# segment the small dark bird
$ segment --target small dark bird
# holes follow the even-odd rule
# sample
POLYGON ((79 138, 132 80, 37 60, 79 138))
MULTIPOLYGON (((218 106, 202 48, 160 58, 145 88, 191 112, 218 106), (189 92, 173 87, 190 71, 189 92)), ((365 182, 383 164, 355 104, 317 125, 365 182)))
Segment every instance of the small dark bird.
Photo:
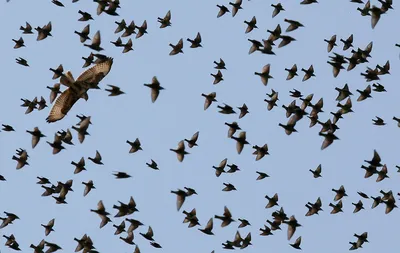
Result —
POLYGON ((62 140, 61 136, 56 133, 54 139, 53 143, 51 143, 47 141, 47 142, 53 149, 53 154, 58 154, 61 150, 66 149, 64 148, 66 147, 62 146, 62 140))
POLYGON ((375 167, 381 167, 384 165, 382 164, 381 163, 381 158, 377 151, 375 150, 374 149, 374 154, 372 160, 369 161, 365 160, 363 161, 366 162, 375 167))
POLYGON ((120 45, 125 48, 123 49, 122 53, 126 53, 130 51, 133 51, 132 44, 133 46, 133 43, 131 39, 129 39, 127 43, 123 44, 120 45))
POLYGON ((262 83, 266 86, 268 84, 268 80, 271 78, 273 78, 270 74, 270 64, 268 64, 264 66, 261 72, 261 73, 256 72, 253 74, 260 76, 261 78, 262 83))
POLYGON ((233 184, 229 183, 223 183, 224 187, 225 186, 222 190, 223 191, 230 191, 237 190, 233 184))
POLYGON ((329 132, 325 133, 320 132, 319 135, 324 137, 324 140, 321 146, 321 150, 323 150, 332 144, 334 140, 339 140, 339 138, 335 135, 331 132, 333 131, 327 131, 329 132))
POLYGON ((17 48, 25 47, 23 38, 21 36, 18 40, 12 39, 12 41, 16 43, 14 47, 14 49, 19 49, 17 48))
POLYGON ((268 203, 265 208, 272 208, 274 206, 279 206, 278 201, 278 195, 276 192, 273 197, 270 197, 267 195, 264 197, 267 198, 269 202, 268 203))
POLYGON ((157 100, 158 96, 159 96, 160 90, 164 90, 164 88, 160 86, 160 84, 156 76, 155 75, 152 79, 152 83, 150 84, 144 84, 144 86, 149 87, 151 90, 151 99, 153 103, 157 100))
POLYGON ((346 193, 345 189, 343 185, 342 184, 338 190, 334 189, 331 190, 337 193, 336 194, 334 198, 334 201, 337 201, 341 199, 345 196, 349 196, 346 193))
POLYGON ((297 228, 298 227, 303 225, 299 224, 297 220, 293 214, 289 219, 288 221, 283 220, 282 222, 288 225, 287 237, 289 241, 290 240, 294 234, 297 228))
POLYGON ((223 216, 221 216, 215 215, 214 218, 219 219, 222 221, 221 226, 221 227, 225 227, 229 225, 232 221, 235 221, 232 217, 231 213, 227 207, 225 205, 224 210, 223 216))
POLYGON ((213 84, 215 85, 224 80, 223 77, 223 76, 220 70, 217 70, 219 71, 215 74, 211 74, 213 73, 209 74, 214 77, 214 79, 213 84))
POLYGON ((93 50, 98 51, 100 51, 105 50, 100 46, 101 42, 101 38, 100 31, 97 31, 92 40, 92 43, 90 44, 84 44, 84 46, 88 47, 93 50))
POLYGON ((295 30, 299 28, 300 27, 304 27, 304 25, 299 22, 294 20, 284 19, 284 21, 290 24, 286 30, 286 32, 290 32, 295 30))
POLYGON ((230 137, 235 140, 236 140, 237 144, 236 142, 236 147, 238 154, 242 154, 241 153, 245 144, 249 144, 249 143, 246 139, 246 133, 247 132, 243 131, 239 133, 238 137, 232 136, 230 137))
POLYGON ((199 135, 199 131, 195 132, 197 133, 194 133, 190 140, 186 139, 183 140, 186 141, 188 143, 188 147, 191 148, 195 146, 198 146, 197 143, 196 144, 199 135))
POLYGON ((52 30, 52 26, 51 21, 49 23, 41 28, 39 27, 38 27, 34 29, 38 32, 37 41, 40 41, 48 37, 48 36, 52 36, 51 31, 52 30))
POLYGON ((21 26, 20 25, 20 30, 24 32, 21 33, 26 34, 33 34, 32 30, 32 26, 27 22, 26 21, 26 25, 25 27, 21 26))
POLYGON ((115 42, 111 41, 110 43, 114 44, 116 47, 125 47, 123 46, 127 44, 123 44, 121 39, 119 36, 118 38, 115 42))
POLYGON ((289 245, 296 249, 300 249, 301 250, 300 246, 301 242, 301 236, 297 238, 295 242, 295 243, 289 245))
POLYGON ((335 204, 330 203, 329 206, 333 208, 331 212, 331 214, 336 214, 340 212, 343 212, 342 207, 343 207, 342 200, 338 200, 340 201, 338 203, 334 205, 335 204))
POLYGON ((242 4, 242 0, 236 0, 235 3, 229 2, 230 5, 232 5, 232 17, 234 17, 237 13, 239 9, 242 9, 241 4, 242 4))
POLYGON ((222 5, 215 5, 220 9, 217 15, 217 19, 218 18, 224 15, 225 13, 230 12, 228 8, 226 6, 222 5))
POLYGON ((256 180, 261 180, 267 177, 268 177, 270 176, 266 174, 266 173, 258 171, 255 172, 259 175, 256 180))
POLYGON ((74 31, 74 33, 79 35, 80 39, 80 42, 83 43, 87 40, 91 40, 89 36, 88 36, 90 32, 90 26, 88 23, 87 27, 86 25, 81 32, 74 31))
POLYGON ((125 92, 121 91, 121 90, 118 86, 110 85, 106 85, 108 86, 112 89, 106 89, 104 90, 109 92, 111 93, 107 96, 117 96, 123 94, 125 94, 125 92))
POLYGON ((130 178, 131 176, 124 172, 116 172, 112 174, 117 178, 115 179, 123 179, 130 178))
POLYGON ((81 183, 85 185, 85 187, 84 191, 83 196, 86 196, 92 189, 96 189, 92 180, 87 181, 89 182, 83 182, 81 183))
POLYGON ((368 98, 372 98, 371 93, 371 86, 369 85, 362 91, 357 89, 356 91, 360 93, 360 95, 357 100, 359 102, 364 100, 368 98))
POLYGON ((254 15, 252 19, 250 20, 252 21, 246 21, 245 19, 244 23, 247 24, 247 27, 245 31, 246 34, 250 32, 255 28, 258 28, 256 24, 257 22, 256 18, 254 15))
POLYGON ((298 76, 297 71, 297 66, 298 65, 294 64, 291 69, 289 69, 285 68, 286 71, 288 71, 288 76, 287 76, 286 80, 291 80, 293 77, 298 76))
POLYGON ((216 170, 215 173, 218 178, 221 174, 227 172, 224 169, 227 163, 227 158, 226 158, 222 160, 218 166, 212 166, 212 168, 214 168, 216 170))
POLYGON ((334 35, 329 39, 331 40, 324 39, 324 41, 328 43, 327 49, 328 53, 331 52, 332 49, 336 46, 337 46, 336 41, 336 35, 334 35))
POLYGON ((342 41, 344 45, 343 46, 343 51, 345 51, 349 49, 349 48, 354 46, 352 45, 353 41, 353 34, 351 34, 346 40, 340 39, 341 43, 342 41))
POLYGON ((302 80, 303 82, 309 79, 313 76, 315 77, 313 65, 312 65, 307 69, 309 70, 306 70, 303 68, 300 70, 306 73, 305 74, 302 80))
POLYGON ((219 102, 215 99, 216 95, 216 92, 212 92, 207 95, 203 93, 201 95, 206 98, 205 101, 204 106, 204 110, 208 109, 208 108, 212 103, 213 102, 219 102))
POLYGON ((185 150, 185 145, 183 140, 181 140, 178 144, 178 145, 177 149, 170 149, 170 151, 172 151, 176 153, 177 154, 177 158, 179 162, 182 162, 184 159, 185 155, 189 154, 191 154, 186 151, 185 150))
POLYGON ((360 200, 356 203, 352 203, 355 207, 354 211, 353 212, 353 213, 357 213, 358 212, 362 209, 364 209, 363 204, 361 200, 360 200))
POLYGON ((139 139, 137 137, 134 142, 132 142, 128 140, 125 142, 128 143, 131 147, 129 153, 134 153, 140 150, 143 150, 141 146, 141 143, 139 139))
POLYGON ((320 163, 318 166, 314 171, 310 169, 309 171, 312 172, 312 173, 314 177, 315 178, 322 177, 321 174, 322 167, 320 163))
POLYGON ((386 125, 386 124, 383 119, 377 116, 376 115, 376 119, 372 119, 374 125, 381 126, 386 125))
POLYGON ((244 103, 242 107, 237 107, 240 111, 239 119, 241 119, 243 117, 248 113, 249 113, 247 105, 244 103))
POLYGON ((42 134, 38 127, 35 127, 33 131, 26 130, 26 132, 31 134, 32 136, 32 148, 34 149, 40 140, 41 137, 46 137, 46 136, 42 134))
POLYGON ((236 113, 231 106, 228 105, 224 103, 224 106, 217 105, 219 106, 216 107, 222 110, 218 111, 222 114, 234 114, 236 113))
POLYGON ((226 69, 225 64, 225 62, 221 59, 223 58, 220 58, 220 62, 218 62, 214 61, 213 63, 217 65, 213 68, 221 70, 222 69, 226 69))
POLYGON ((190 48, 195 48, 202 47, 201 43, 202 41, 202 39, 200 33, 198 32, 194 40, 188 38, 187 41, 189 41, 191 44, 190 48))
POLYGON ((155 170, 159 170, 158 165, 155 161, 151 159, 151 163, 146 163, 147 166, 155 170))
POLYGON ((136 39, 140 38, 141 37, 145 34, 147 33, 147 22, 145 19, 143 23, 140 27, 136 26, 135 26, 138 30, 137 34, 136 35, 136 39))
POLYGON ((272 19, 273 18, 278 15, 281 11, 285 11, 285 10, 282 5, 283 4, 279 3, 275 5, 273 4, 271 4, 272 8, 273 6, 274 8, 272 15, 272 19))
POLYGON ((41 227, 42 225, 45 229, 45 235, 48 236, 53 230, 54 232, 53 228, 55 221, 55 219, 53 219, 49 221, 47 225, 45 225, 41 224, 41 227))
POLYGON ((99 150, 96 150, 96 154, 94 158, 88 157, 88 159, 92 161, 94 163, 99 165, 103 165, 102 160, 101 162, 102 158, 102 157, 98 151, 99 150))
POLYGON ((159 23, 161 24, 160 27, 161 28, 165 28, 169 26, 171 26, 171 21, 170 23, 171 17, 171 11, 169 10, 165 16, 164 17, 164 18, 157 17, 159 18, 157 18, 159 23))
POLYGON ((78 21, 86 21, 93 20, 92 16, 90 16, 92 15, 86 12, 84 12, 80 10, 77 12, 83 16, 79 18, 78 21))
POLYGON ((23 59, 25 58, 20 57, 18 58, 16 58, 16 62, 21 65, 28 67, 29 67, 29 65, 27 61, 28 60, 23 59))
POLYGON ((208 235, 214 235, 213 231, 212 233, 213 225, 213 218, 210 218, 206 225, 204 229, 201 229, 199 228, 200 231, 208 235))
POLYGON ((52 3, 60 7, 65 7, 60 1, 56 0, 52 0, 52 3))
POLYGON ((169 54, 170 56, 175 55, 181 53, 185 53, 182 51, 183 45, 183 39, 180 39, 176 45, 170 44, 168 45, 171 46, 173 48, 169 54))
POLYGON ((373 91, 378 92, 387 92, 384 86, 379 83, 374 84, 376 83, 372 84, 372 86, 373 88, 374 86, 373 91))
POLYGON ((279 38, 282 39, 282 40, 278 46, 278 48, 284 47, 285 46, 289 44, 293 41, 296 41, 296 39, 290 36, 286 35, 280 35, 279 38))
POLYGON ((230 138, 234 135, 237 130, 241 130, 241 129, 238 124, 237 122, 227 123, 225 122, 224 124, 228 126, 229 126, 228 134, 228 138, 230 138))
POLYGON ((149 226, 148 231, 147 230, 146 234, 142 233, 140 233, 143 237, 150 241, 154 241, 153 237, 154 235, 152 228, 149 226))

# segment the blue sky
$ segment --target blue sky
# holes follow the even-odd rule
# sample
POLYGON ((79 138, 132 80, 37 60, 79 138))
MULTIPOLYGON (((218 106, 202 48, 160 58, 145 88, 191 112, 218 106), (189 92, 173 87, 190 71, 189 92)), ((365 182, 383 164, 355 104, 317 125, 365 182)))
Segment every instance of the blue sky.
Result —
MULTIPOLYGON (((359 201, 358 190, 377 197, 380 190, 398 192, 396 166, 400 161, 397 155, 399 129, 391 117, 398 116, 398 86, 399 49, 394 46, 400 39, 391 27, 398 22, 396 6, 381 18, 375 29, 371 30, 370 17, 362 17, 355 8, 363 6, 347 1, 322 1, 318 4, 300 6, 299 1, 282 2, 285 10, 272 20, 270 2, 258 0, 243 1, 242 8, 234 18, 228 13, 217 20, 217 3, 228 6, 228 1, 201 3, 197 1, 162 1, 148 0, 143 2, 121 1, 120 16, 96 15, 97 4, 89 1, 64 1, 65 8, 58 7, 49 1, 13 1, 1 3, 0 14, 3 35, 0 40, 2 75, 1 123, 13 125, 17 132, 0 132, 0 173, 8 180, 0 183, 0 210, 16 213, 21 219, 1 230, 1 234, 14 234, 23 252, 42 239, 59 244, 68 253, 76 248, 73 238, 89 234, 99 252, 133 252, 134 247, 118 239, 111 224, 99 230, 100 218, 88 210, 95 209, 98 201, 103 200, 107 210, 115 216, 113 205, 134 198, 140 211, 131 216, 147 225, 136 231, 134 240, 143 253, 156 251, 137 233, 147 231, 148 224, 153 228, 155 240, 168 252, 222 252, 221 243, 234 238, 239 222, 221 229, 219 220, 214 220, 214 236, 208 236, 182 223, 184 215, 176 210, 176 197, 169 191, 186 186, 196 189, 198 196, 189 197, 181 209, 189 211, 195 207, 202 228, 214 214, 222 215, 225 204, 230 209, 234 219, 245 218, 253 225, 239 230, 243 237, 251 231, 253 245, 242 251, 257 252, 264 249, 285 252, 294 251, 286 237, 286 225, 272 236, 260 237, 259 231, 277 208, 265 209, 267 195, 279 194, 279 203, 288 215, 295 215, 301 226, 290 242, 302 235, 302 250, 312 252, 323 249, 326 253, 347 251, 355 233, 369 232, 369 243, 363 245, 363 252, 391 251, 396 245, 397 234, 392 224, 399 221, 398 208, 385 216, 383 204, 371 210, 372 200, 363 200, 366 209, 354 215, 352 203, 359 201), (61 64, 76 77, 82 72, 82 56, 87 57, 92 51, 80 43, 75 31, 81 31, 89 22, 91 38, 97 30, 101 30, 103 53, 114 58, 112 70, 100 84, 101 90, 90 90, 88 102, 80 100, 63 120, 50 124, 45 121, 49 108, 26 115, 20 99, 42 96, 48 101, 49 91, 46 87, 55 83, 49 70, 61 64), (336 87, 343 87, 346 82, 353 93, 353 113, 339 121, 338 140, 325 150, 319 150, 323 139, 318 135, 319 127, 310 128, 307 117, 296 125, 297 133, 287 136, 277 123, 286 123, 285 111, 281 106, 292 101, 288 90, 298 89, 305 95, 314 93, 314 102, 323 96, 325 113, 318 115, 325 122, 336 109, 336 87), (363 48, 370 42, 374 43, 369 63, 360 65, 350 72, 342 71, 337 78, 333 78, 324 41, 334 34, 343 39, 354 33, 353 46, 363 48), (266 39, 278 23, 286 31, 285 18, 299 21, 306 27, 287 33, 297 39, 286 47, 275 49, 276 56, 248 53, 251 44, 247 39, 266 39), (83 144, 78 143, 76 133, 72 128, 74 146, 65 145, 67 149, 54 156, 46 141, 52 142, 55 131, 69 128, 78 122, 75 114, 91 115, 93 124, 88 129, 89 134, 83 144), (149 33, 138 39, 132 37, 134 51, 125 54, 109 42, 119 37, 113 32, 122 18, 140 25, 147 19, 149 33), (356 89, 364 89, 368 84, 360 74, 369 66, 383 65, 388 59, 391 65, 391 75, 382 76, 380 83, 387 89, 386 93, 372 93, 373 98, 358 103, 356 89), (47 176, 52 183, 74 179, 73 190, 67 197, 68 205, 56 205, 54 199, 40 196, 43 190, 36 182, 36 176, 47 176), (24 35, 26 48, 14 49, 12 40, 21 37, 20 27, 26 20, 35 28, 52 21, 54 36, 38 42, 35 35, 24 35), (372 157, 375 148, 389 168, 389 179, 376 183, 376 176, 366 179, 360 166, 372 157), (234 140, 226 138, 228 129, 224 122, 238 121, 250 144, 245 147, 241 155, 237 154, 234 140), (181 164, 169 148, 175 148, 180 140, 191 137, 196 131, 200 132, 197 147, 188 150, 189 154, 181 164), (227 103, 235 108, 245 103, 251 112, 239 121, 237 115, 224 115, 217 112, 216 105, 227 103), (349 196, 343 199, 344 213, 331 215, 329 205, 340 185, 344 185, 349 196), (212 168, 225 158, 241 167, 241 171, 216 177, 212 168), (15 171, 16 162, 11 159, 17 148, 28 149, 30 166, 15 171), (156 102, 151 104, 150 90, 142 84, 149 83, 155 75, 164 88, 156 102), (307 201, 314 202, 320 196, 325 210, 318 215, 305 217, 307 201), (225 60, 224 81, 213 86, 214 61, 225 60), (32 151, 31 136, 26 132, 36 126, 47 136, 32 151), (279 92, 278 106, 269 112, 264 101, 271 88, 279 92), (256 162, 251 146, 266 144, 271 154, 256 162), (267 64, 271 64, 271 78, 266 88, 256 74, 267 64), (204 99, 200 93, 217 92, 217 101, 207 111, 203 110, 204 99), (169 43, 175 44, 184 38, 184 54, 169 57, 169 43), (104 90, 107 84, 118 85, 127 94, 110 98, 104 90), (164 17, 168 10, 172 12, 171 27, 160 29, 156 17, 164 17), (71 161, 76 161, 85 156, 87 170, 75 175, 71 161), (130 155, 127 140, 134 141, 137 137, 141 140, 143 150, 130 155), (201 32, 203 48, 191 49, 186 39, 194 37, 201 32), (295 63, 299 67, 299 76, 287 82, 285 68, 289 68, 295 63), (301 68, 308 68, 313 63, 316 76, 303 83, 301 68), (244 20, 250 20, 255 15, 258 28, 246 35, 244 20), (46 238, 42 226, 52 218, 56 219, 53 233, 46 238), (82 182, 91 179, 97 187, 84 198, 82 182), (94 21, 79 22, 78 9, 92 13, 94 21), (94 165, 87 158, 95 155, 97 149, 103 157, 104 166, 94 165), (133 177, 125 180, 115 180, 112 171, 125 171, 133 177), (315 168, 322 163, 322 178, 314 179, 308 170, 315 168), (382 117, 388 124, 382 127, 371 125, 375 116, 382 117), (223 183, 233 183, 239 191, 222 192, 223 183), (158 163, 160 171, 153 171, 145 165, 151 158, 158 163), (27 59, 31 67, 27 68, 14 62, 19 56, 27 59), (266 172, 270 177, 256 182, 256 171, 266 172)), ((349 56, 350 52, 341 50, 342 42, 332 51, 349 56)), ((111 218, 116 225, 123 219, 111 218)), ((9 251, 2 245, 2 252, 9 251)))

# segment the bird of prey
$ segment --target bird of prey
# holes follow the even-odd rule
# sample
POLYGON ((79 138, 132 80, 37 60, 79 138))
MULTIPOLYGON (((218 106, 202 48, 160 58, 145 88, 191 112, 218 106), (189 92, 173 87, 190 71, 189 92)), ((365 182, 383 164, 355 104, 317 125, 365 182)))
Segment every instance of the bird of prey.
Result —
POLYGON ((55 122, 63 119, 70 110, 75 103, 81 98, 88 99, 88 95, 87 92, 89 89, 96 88, 100 81, 110 72, 113 62, 113 58, 107 58, 107 60, 92 67, 84 72, 75 80, 70 72, 68 72, 60 78, 60 83, 69 87, 57 98, 46 120, 49 123, 55 122))

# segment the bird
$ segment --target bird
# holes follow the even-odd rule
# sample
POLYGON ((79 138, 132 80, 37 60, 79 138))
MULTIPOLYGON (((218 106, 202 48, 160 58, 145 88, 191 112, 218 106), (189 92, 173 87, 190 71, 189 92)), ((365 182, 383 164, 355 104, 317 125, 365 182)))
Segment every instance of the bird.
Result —
POLYGON ((155 75, 152 79, 152 83, 148 84, 144 84, 144 86, 149 87, 151 90, 151 100, 153 104, 157 99, 161 90, 165 90, 164 89, 161 85, 160 87, 160 82, 158 80, 156 76, 155 75))
POLYGON ((169 10, 166 15, 162 18, 158 17, 157 20, 161 25, 160 24, 160 28, 165 28, 172 25, 170 21, 171 19, 171 11, 169 10))
POLYGON ((113 85, 106 85, 108 86, 112 89, 106 89, 104 90, 111 93, 107 96, 117 96, 123 94, 125 94, 125 92, 123 92, 120 88, 120 87, 113 85))
POLYGON ((208 94, 207 95, 203 93, 201 94, 204 98, 205 96, 204 110, 207 110, 212 103, 213 102, 219 102, 215 99, 216 97, 216 92, 212 92, 208 94))
POLYGON ((223 216, 215 215, 214 218, 219 219, 222 221, 221 226, 221 227, 225 227, 227 226, 232 222, 236 220, 232 219, 232 215, 230 211, 227 207, 226 205, 224 208, 224 211, 223 216))
POLYGON ((168 45, 171 46, 173 48, 169 54, 170 56, 180 54, 178 53, 183 53, 182 49, 183 47, 183 39, 180 39, 176 45, 170 44, 168 45))
POLYGON ((55 220, 54 218, 50 220, 47 225, 45 225, 41 224, 41 226, 45 228, 45 236, 47 236, 53 231, 54 231, 53 227, 54 227, 55 220))
POLYGON ((181 162, 183 162, 185 155, 191 154, 189 152, 185 151, 185 145, 183 140, 182 140, 178 143, 178 147, 175 149, 170 149, 170 151, 172 151, 176 153, 178 161, 181 162))
POLYGON ((135 153, 140 150, 143 150, 141 146, 141 143, 139 139, 137 137, 134 142, 132 142, 128 140, 125 142, 128 143, 131 147, 129 151, 129 153, 135 153))
POLYGON ((94 163, 99 165, 103 165, 102 158, 102 157, 98 150, 96 150, 96 153, 94 158, 88 157, 88 159, 92 161, 94 163))
POLYGON ((191 40, 193 39, 188 38, 187 41, 189 41, 191 44, 190 48, 195 48, 202 47, 201 43, 202 41, 202 39, 200 33, 198 32, 195 38, 196 39, 191 40))
POLYGON ((268 64, 264 66, 261 72, 262 73, 256 72, 253 74, 260 76, 261 78, 262 83, 266 86, 268 84, 268 80, 271 78, 273 78, 270 74, 270 64, 268 64))
POLYGON ((70 72, 68 72, 61 78, 60 82, 68 87, 56 100, 46 120, 49 124, 63 119, 77 101, 83 97, 86 101, 88 98, 87 91, 92 88, 95 88, 104 77, 110 72, 113 62, 113 58, 107 58, 106 61, 95 65, 84 72, 75 80, 70 72))
POLYGON ((41 137, 46 137, 39 129, 38 127, 35 127, 32 131, 28 130, 26 130, 26 132, 31 134, 32 136, 32 149, 34 149, 39 142, 41 137))
POLYGON ((93 50, 98 51, 100 51, 105 50, 100 46, 101 44, 101 35, 99 30, 98 30, 93 37, 92 42, 91 44, 84 44, 84 46, 88 47, 93 50))
POLYGON ((195 147, 193 146, 198 146, 197 143, 196 144, 199 135, 199 131, 198 131, 194 133, 190 140, 186 139, 183 140, 186 141, 188 143, 188 147, 191 148, 195 147))

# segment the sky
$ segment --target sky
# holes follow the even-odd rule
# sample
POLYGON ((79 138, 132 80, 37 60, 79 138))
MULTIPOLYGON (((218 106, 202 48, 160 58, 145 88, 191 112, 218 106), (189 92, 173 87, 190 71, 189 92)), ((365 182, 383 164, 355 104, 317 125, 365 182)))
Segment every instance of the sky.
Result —
MULTIPOLYGON (((125 243, 116 236, 111 223, 99 230, 100 218, 89 209, 95 209, 99 200, 103 201, 107 211, 114 215, 118 212, 111 207, 119 201, 127 203, 132 195, 140 211, 129 216, 146 224, 135 231, 135 242, 142 252, 223 252, 221 243, 234 239, 239 221, 221 229, 219 220, 214 219, 214 237, 203 234, 196 228, 203 228, 211 217, 222 214, 225 205, 229 208, 234 219, 247 218, 252 225, 238 230, 244 238, 251 231, 253 245, 241 251, 250 253, 263 251, 296 252, 289 244, 302 235, 302 249, 306 252, 344 252, 350 248, 354 233, 368 232, 368 240, 359 251, 365 252, 392 251, 397 245, 397 231, 392 224, 400 221, 398 208, 385 216, 384 203, 371 210, 372 200, 363 200, 366 209, 353 215, 353 204, 362 198, 356 193, 361 190, 371 196, 379 196, 379 190, 399 192, 397 171, 400 130, 392 117, 399 116, 398 88, 399 49, 395 45, 400 39, 392 26, 400 22, 396 3, 372 30, 369 17, 362 17, 355 8, 364 6, 347 1, 321 1, 317 4, 300 5, 300 1, 282 1, 284 11, 273 19, 271 2, 258 0, 244 1, 235 18, 229 13, 218 19, 216 3, 228 6, 228 1, 122 1, 118 16, 96 15, 97 4, 90 1, 63 1, 65 8, 59 7, 48 1, 13 1, 0 3, 0 19, 2 26, 0 67, 2 78, 1 123, 14 126, 15 132, 0 131, 0 173, 8 180, 0 183, 0 210, 17 214, 21 219, 0 230, 1 235, 14 234, 23 252, 30 252, 29 245, 39 243, 41 239, 61 245, 63 252, 73 252, 77 244, 72 238, 90 235, 98 252, 133 252, 134 246, 125 243), (111 71, 100 83, 101 90, 89 90, 89 101, 79 100, 63 120, 50 124, 45 121, 51 107, 25 115, 20 98, 31 99, 42 96, 48 101, 50 92, 46 87, 57 83, 49 69, 61 64, 76 77, 84 70, 82 57, 87 57, 92 51, 81 44, 74 31, 80 31, 90 23, 90 38, 100 29, 104 55, 115 58, 111 71), (347 82, 352 92, 353 112, 338 122, 339 130, 335 133, 340 139, 324 150, 320 150, 323 138, 317 135, 320 127, 309 128, 309 121, 306 117, 296 125, 297 133, 287 136, 278 123, 287 123, 283 106, 292 102, 288 92, 294 88, 306 95, 314 93, 314 102, 323 97, 324 107, 319 119, 326 121, 337 108, 335 87, 343 87, 347 82), (354 34, 353 46, 363 48, 372 41, 373 49, 368 63, 360 65, 350 72, 342 70, 337 78, 333 78, 328 56, 335 52, 350 57, 350 51, 343 52, 339 39, 346 39, 350 34, 354 34), (299 21, 305 26, 287 34, 297 39, 286 47, 273 49, 277 55, 247 54, 251 44, 247 39, 266 39, 278 23, 284 31, 288 25, 283 18, 299 21), (289 216, 294 214, 301 226, 289 242, 286 234, 287 226, 267 237, 259 236, 259 230, 279 207, 267 209, 265 195, 271 196, 279 194, 279 204, 289 216), (81 145, 72 129, 74 146, 64 145, 66 149, 55 155, 46 141, 52 142, 55 132, 69 128, 79 122, 77 114, 91 115, 90 134, 81 145), (140 25, 146 19, 149 33, 138 39, 132 37, 134 50, 125 54, 109 42, 118 38, 114 31, 122 18, 140 25), (389 59, 391 66, 390 75, 382 76, 380 82, 388 92, 371 94, 373 98, 358 103, 356 89, 363 90, 369 83, 360 75, 366 68, 384 64, 389 59), (46 176, 53 184, 73 179, 73 192, 68 193, 65 205, 57 205, 52 197, 41 197, 43 190, 37 183, 36 176, 46 176), (361 165, 372 158, 374 149, 378 151, 384 163, 388 165, 388 178, 377 184, 374 176, 366 180, 361 165), (28 21, 34 28, 52 22, 52 36, 37 42, 36 35, 23 35, 26 47, 13 50, 14 40, 22 36, 19 27, 28 21), (246 132, 249 143, 240 155, 236 153, 236 142, 227 136, 228 127, 223 123, 237 121, 246 132), (199 130, 198 147, 186 150, 190 153, 181 164, 169 149, 175 148, 180 140, 188 139, 199 130), (349 197, 343 199, 343 213, 332 215, 329 206, 335 195, 331 188, 338 189, 343 184, 349 197), (185 187, 194 188, 199 195, 188 197, 179 213, 176 209, 176 196, 169 191, 185 187), (226 115, 218 113, 217 106, 224 102, 236 108, 246 103, 250 113, 239 120, 238 114, 226 115), (216 177, 213 167, 226 158, 240 167, 241 171, 216 177), (155 75, 164 88, 155 103, 151 102, 150 89, 142 85, 150 82, 155 75), (29 166, 16 170, 16 162, 11 159, 17 148, 27 149, 29 166), (201 227, 187 228, 182 211, 196 208, 201 227), (213 86, 214 63, 220 58, 225 61, 227 70, 222 71, 224 80, 213 86), (320 196, 323 210, 317 215, 306 217, 306 202, 315 202, 320 196), (25 132, 37 126, 46 135, 35 148, 31 148, 31 135, 25 132), (256 162, 251 146, 268 144, 270 155, 256 162), (279 93, 278 106, 269 112, 264 100, 273 89, 279 93), (154 238, 163 248, 155 249, 138 232, 146 232, 149 225, 154 229, 154 238), (265 87, 257 75, 266 64, 271 64, 271 78, 265 87), (204 99, 200 94, 216 92, 218 103, 213 103, 207 111, 203 109, 204 99), (156 17, 163 17, 169 9, 172 15, 172 27, 160 29, 156 17), (104 89, 107 84, 118 85, 126 94, 111 98, 104 89), (76 161, 85 156, 87 170, 75 175, 71 161, 76 161), (137 137, 141 140, 143 150, 130 155, 127 140, 134 141, 137 137), (191 49, 186 39, 194 37, 201 32, 203 48, 191 49), (184 38, 183 54, 170 56, 170 43, 175 44, 184 38), (299 67, 299 76, 287 82, 285 68, 289 68, 295 63, 299 67), (303 83, 301 68, 308 68, 313 63, 316 76, 303 83), (336 34, 338 47, 328 54, 324 40, 336 34), (259 29, 245 35, 246 24, 255 15, 259 29), (95 188, 84 198, 82 181, 94 180, 95 188), (54 231, 46 238, 42 226, 55 217, 54 231), (95 156, 96 149, 102 154, 104 166, 93 164, 86 158, 95 156), (78 10, 88 11, 95 20, 80 23, 78 10), (118 180, 111 174, 115 171, 126 171, 132 178, 118 180), (322 164, 322 178, 314 179, 308 169, 314 169, 322 164), (375 127, 371 121, 376 116, 383 118, 388 125, 375 127), (232 183, 238 191, 222 192, 223 183, 232 183), (145 165, 152 159, 158 163, 160 170, 155 172, 145 165), (14 63, 17 57, 27 58, 30 68, 14 63), (256 182, 256 171, 266 172, 270 177, 256 182)), ((0 252, 13 252, 5 246, 2 237, 0 252)), ((124 218, 112 218, 117 226, 124 218)))

